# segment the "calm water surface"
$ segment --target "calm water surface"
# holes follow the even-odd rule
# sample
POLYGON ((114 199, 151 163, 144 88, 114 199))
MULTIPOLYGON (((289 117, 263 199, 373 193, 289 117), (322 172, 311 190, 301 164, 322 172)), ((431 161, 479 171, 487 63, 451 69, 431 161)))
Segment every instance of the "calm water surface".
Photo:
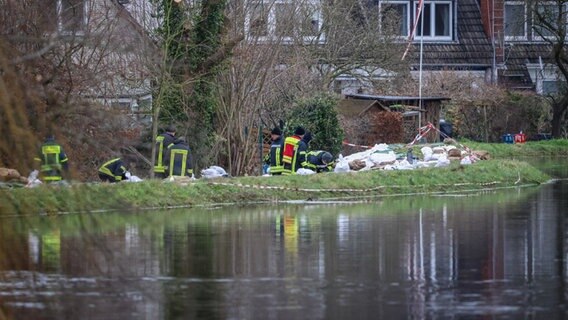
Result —
MULTIPOLYGON (((562 180, 541 187, 512 189, 460 195, 389 198, 367 203, 319 203, 250 207, 229 207, 134 213, 114 213, 0 219, 0 319, 372 319, 567 319, 568 181, 562 180)), ((542 165, 556 176, 568 176, 565 162, 553 161, 542 165)))

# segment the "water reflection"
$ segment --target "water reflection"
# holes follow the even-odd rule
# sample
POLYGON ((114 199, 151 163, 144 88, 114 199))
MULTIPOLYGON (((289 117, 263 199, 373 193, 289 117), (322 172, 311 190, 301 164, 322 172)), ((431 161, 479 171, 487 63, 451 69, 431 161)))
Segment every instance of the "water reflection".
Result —
POLYGON ((0 318, 29 319, 87 318, 92 319, 255 319, 284 319, 405 318, 411 319, 500 317, 538 319, 543 317, 562 318, 566 316, 567 233, 566 216, 568 182, 560 181, 540 188, 505 190, 460 197, 428 197, 396 198, 365 204, 282 205, 277 207, 234 207, 215 210, 185 210, 131 214, 100 214, 1 220, 0 228, 0 318))

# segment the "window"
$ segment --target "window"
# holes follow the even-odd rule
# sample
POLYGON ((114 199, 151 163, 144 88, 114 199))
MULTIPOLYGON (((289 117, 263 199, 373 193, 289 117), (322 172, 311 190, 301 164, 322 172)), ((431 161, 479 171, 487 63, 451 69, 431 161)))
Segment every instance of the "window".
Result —
POLYGON ((379 3, 380 9, 379 7, 381 26, 382 30, 392 30, 394 34, 403 37, 408 37, 410 26, 409 1, 385 1, 379 3))
POLYGON ((249 34, 251 36, 255 36, 264 37, 268 36, 268 22, 269 14, 268 7, 262 3, 258 3, 253 6, 250 11, 250 15, 249 34))
POLYGON ((59 17, 59 27, 61 31, 74 33, 78 31, 84 31, 85 24, 85 5, 84 0, 60 0, 59 17))
POLYGON ((549 95, 557 93, 560 91, 560 81, 556 80, 543 80, 542 83, 542 94, 545 95, 549 95))
MULTIPOLYGON (((415 40, 421 37, 425 40, 452 40, 452 25, 453 17, 452 2, 448 1, 424 1, 422 13, 417 23, 415 36, 415 40), (421 19, 425 19, 422 24, 421 19), (422 25, 424 29, 422 31, 422 25)), ((414 2, 414 17, 418 9, 419 2, 414 2)))
POLYGON ((420 2, 415 0, 413 1, 391 0, 370 0, 378 3, 382 30, 386 32, 392 32, 397 35, 403 37, 408 37, 412 31, 412 28, 415 27, 414 39, 420 39, 421 37, 425 40, 433 41, 450 41, 453 37, 453 27, 454 21, 453 2, 448 0, 438 1, 424 1, 422 11, 418 22, 414 23, 420 2), (422 26, 422 19, 425 19, 422 26))
POLYGON ((319 5, 319 0, 269 0, 267 1, 258 1, 249 3, 245 25, 246 31, 249 39, 256 39, 263 40, 276 39, 288 42, 298 39, 302 41, 308 41, 313 40, 319 35, 322 26, 321 11, 319 5))
POLYGON ((508 2, 505 4, 504 23, 504 35, 506 40, 526 40, 527 36, 526 13, 525 4, 522 2, 508 2))
POLYGON ((533 40, 544 40, 544 38, 548 38, 553 36, 558 27, 559 9, 557 4, 552 2, 546 2, 542 3, 538 3, 536 6, 536 11, 533 15, 533 40))
POLYGON ((86 16, 85 12, 86 8, 85 4, 85 0, 46 0, 46 17, 45 21, 49 22, 50 25, 45 26, 47 30, 56 31, 67 34, 73 34, 82 33, 85 31, 86 21, 86 16))

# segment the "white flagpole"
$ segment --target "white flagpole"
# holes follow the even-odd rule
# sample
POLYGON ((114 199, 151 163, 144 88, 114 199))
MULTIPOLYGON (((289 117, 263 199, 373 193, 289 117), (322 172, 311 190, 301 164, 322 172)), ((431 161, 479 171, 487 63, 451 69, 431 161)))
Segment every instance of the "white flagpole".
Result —
MULTIPOLYGON (((418 116, 419 114, 418 122, 419 120, 418 127, 421 128, 422 126, 422 111, 423 107, 422 96, 422 74, 423 52, 423 40, 424 24, 424 20, 421 16, 421 30, 420 51, 419 73, 419 111, 418 116)), ((420 1, 419 3, 420 9, 418 10, 422 13, 424 2, 425 1, 420 1)))
POLYGON ((418 19, 420 18, 422 14, 423 4, 423 0, 419 0, 419 1, 414 21, 413 22, 411 31, 409 35, 408 42, 407 46, 402 56, 401 60, 404 60, 409 50, 415 35, 416 29, 418 23, 418 19))

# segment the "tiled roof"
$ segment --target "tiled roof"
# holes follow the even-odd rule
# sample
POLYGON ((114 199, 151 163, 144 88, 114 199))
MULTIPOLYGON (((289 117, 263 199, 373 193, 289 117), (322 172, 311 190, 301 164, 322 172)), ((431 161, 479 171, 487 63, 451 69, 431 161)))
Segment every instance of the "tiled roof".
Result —
MULTIPOLYGON (((423 68, 429 68, 458 67, 463 68, 488 67, 492 65, 492 54, 493 50, 490 41, 484 31, 483 28, 480 10, 476 0, 462 0, 454 2, 457 7, 457 34, 454 36, 455 40, 451 42, 423 42, 423 68)), ((415 65, 419 64, 420 43, 416 40, 412 47, 409 55, 415 65)))
POLYGON ((505 63, 509 68, 513 67, 517 65, 524 65, 528 63, 533 64, 539 63, 539 57, 541 57, 543 62, 547 62, 551 59, 550 54, 551 56, 552 46, 544 43, 537 43, 533 42, 531 43, 508 43, 505 48, 504 57, 505 63))

